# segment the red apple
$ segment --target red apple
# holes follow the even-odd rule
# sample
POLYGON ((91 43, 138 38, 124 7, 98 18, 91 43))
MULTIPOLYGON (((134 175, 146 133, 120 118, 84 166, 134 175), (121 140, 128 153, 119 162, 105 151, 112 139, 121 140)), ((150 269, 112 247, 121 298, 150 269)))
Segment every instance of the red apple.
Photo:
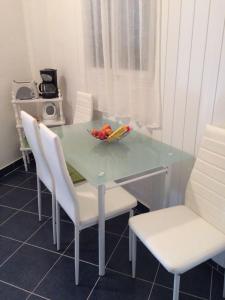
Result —
POLYGON ((106 139, 106 135, 104 131, 100 131, 98 137, 100 137, 98 138, 102 140, 106 139))

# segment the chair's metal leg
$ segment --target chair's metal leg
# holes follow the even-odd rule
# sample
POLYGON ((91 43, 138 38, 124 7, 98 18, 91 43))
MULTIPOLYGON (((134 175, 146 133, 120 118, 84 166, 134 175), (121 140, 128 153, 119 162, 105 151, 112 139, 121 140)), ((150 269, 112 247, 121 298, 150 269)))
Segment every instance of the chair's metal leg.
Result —
MULTIPOLYGON (((129 226, 129 260, 131 263, 132 259, 132 232, 129 226)), ((130 219, 134 214, 133 208, 131 211, 130 209, 130 217, 129 215, 130 219)))
POLYGON ((79 230, 78 226, 75 226, 74 231, 75 229, 75 238, 74 243, 75 243, 74 247, 75 251, 75 284, 78 285, 79 283, 79 230))
POLYGON ((224 274, 224 278, 223 291, 223 298, 225 298, 225 272, 224 274))
POLYGON ((52 222, 53 238, 53 243, 56 244, 56 201, 54 192, 52 192, 52 222))
POLYGON ((29 153, 30 152, 26 151, 26 156, 28 164, 30 164, 30 160, 29 153))
POLYGON ((42 206, 41 193, 41 183, 39 178, 37 174, 37 185, 38 201, 38 209, 39 221, 41 221, 42 206))
POLYGON ((57 200, 56 201, 56 227, 57 239, 56 237, 57 241, 57 251, 61 250, 60 249, 60 206, 57 200))
POLYGON ((24 165, 25 170, 27 173, 28 169, 27 162, 26 155, 24 151, 22 151, 22 154, 24 165))
POLYGON ((176 274, 174 276, 174 281, 173 296, 173 300, 178 300, 179 298, 179 293, 180 279, 180 275, 176 274))
POLYGON ((136 251, 137 247, 137 240, 136 236, 134 232, 132 232, 132 277, 135 278, 136 272, 136 255, 137 249, 136 251))

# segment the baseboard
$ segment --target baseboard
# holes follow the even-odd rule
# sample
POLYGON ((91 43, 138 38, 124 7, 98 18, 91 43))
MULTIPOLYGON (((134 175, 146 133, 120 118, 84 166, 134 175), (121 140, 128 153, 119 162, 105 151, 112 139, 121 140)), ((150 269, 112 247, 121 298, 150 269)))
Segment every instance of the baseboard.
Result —
POLYGON ((24 159, 20 158, 9 165, 5 167, 0 170, 0 177, 1 177, 7 174, 17 168, 23 165, 23 160, 24 159))

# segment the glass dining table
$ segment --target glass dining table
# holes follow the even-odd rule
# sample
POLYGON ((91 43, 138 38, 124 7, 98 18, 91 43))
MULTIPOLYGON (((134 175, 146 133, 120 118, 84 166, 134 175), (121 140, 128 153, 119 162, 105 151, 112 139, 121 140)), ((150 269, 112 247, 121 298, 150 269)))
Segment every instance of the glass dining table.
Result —
MULTIPOLYGON (((61 141, 66 161, 73 167, 92 185, 98 190, 99 228, 99 275, 105 275, 105 191, 120 186, 163 173, 167 174, 166 179, 165 190, 169 189, 169 169, 175 164, 192 158, 190 155, 173 147, 133 130, 124 138, 119 141, 110 143, 96 139, 88 132, 93 128, 99 128, 106 123, 110 124, 113 129, 119 128, 120 124, 106 119, 101 119, 85 123, 73 125, 67 125, 51 128, 59 137, 61 141)), ((165 195, 168 195, 166 190, 165 195)))

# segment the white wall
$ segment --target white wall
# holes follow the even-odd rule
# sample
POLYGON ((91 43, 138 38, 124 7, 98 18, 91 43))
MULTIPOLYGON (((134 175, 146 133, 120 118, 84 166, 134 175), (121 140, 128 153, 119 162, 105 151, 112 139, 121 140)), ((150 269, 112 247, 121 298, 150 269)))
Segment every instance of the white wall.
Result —
POLYGON ((26 24, 31 66, 32 74, 35 80, 40 81, 39 70, 48 67, 58 69, 58 81, 64 97, 64 113, 65 111, 67 121, 71 121, 73 113, 73 100, 76 94, 78 80, 80 75, 77 71, 77 44, 79 40, 77 36, 76 25, 76 6, 80 1, 68 0, 23 0, 24 8, 24 15, 26 24))
POLYGON ((22 3, 20 0, 1 0, 0 19, 1 24, 0 29, 0 118, 1 122, 0 133, 1 148, 0 153, 0 169, 6 166, 21 157, 19 150, 19 143, 15 125, 15 120, 11 103, 11 83, 13 79, 21 80, 30 79, 30 72, 28 56, 28 50, 26 44, 26 39, 22 3))

